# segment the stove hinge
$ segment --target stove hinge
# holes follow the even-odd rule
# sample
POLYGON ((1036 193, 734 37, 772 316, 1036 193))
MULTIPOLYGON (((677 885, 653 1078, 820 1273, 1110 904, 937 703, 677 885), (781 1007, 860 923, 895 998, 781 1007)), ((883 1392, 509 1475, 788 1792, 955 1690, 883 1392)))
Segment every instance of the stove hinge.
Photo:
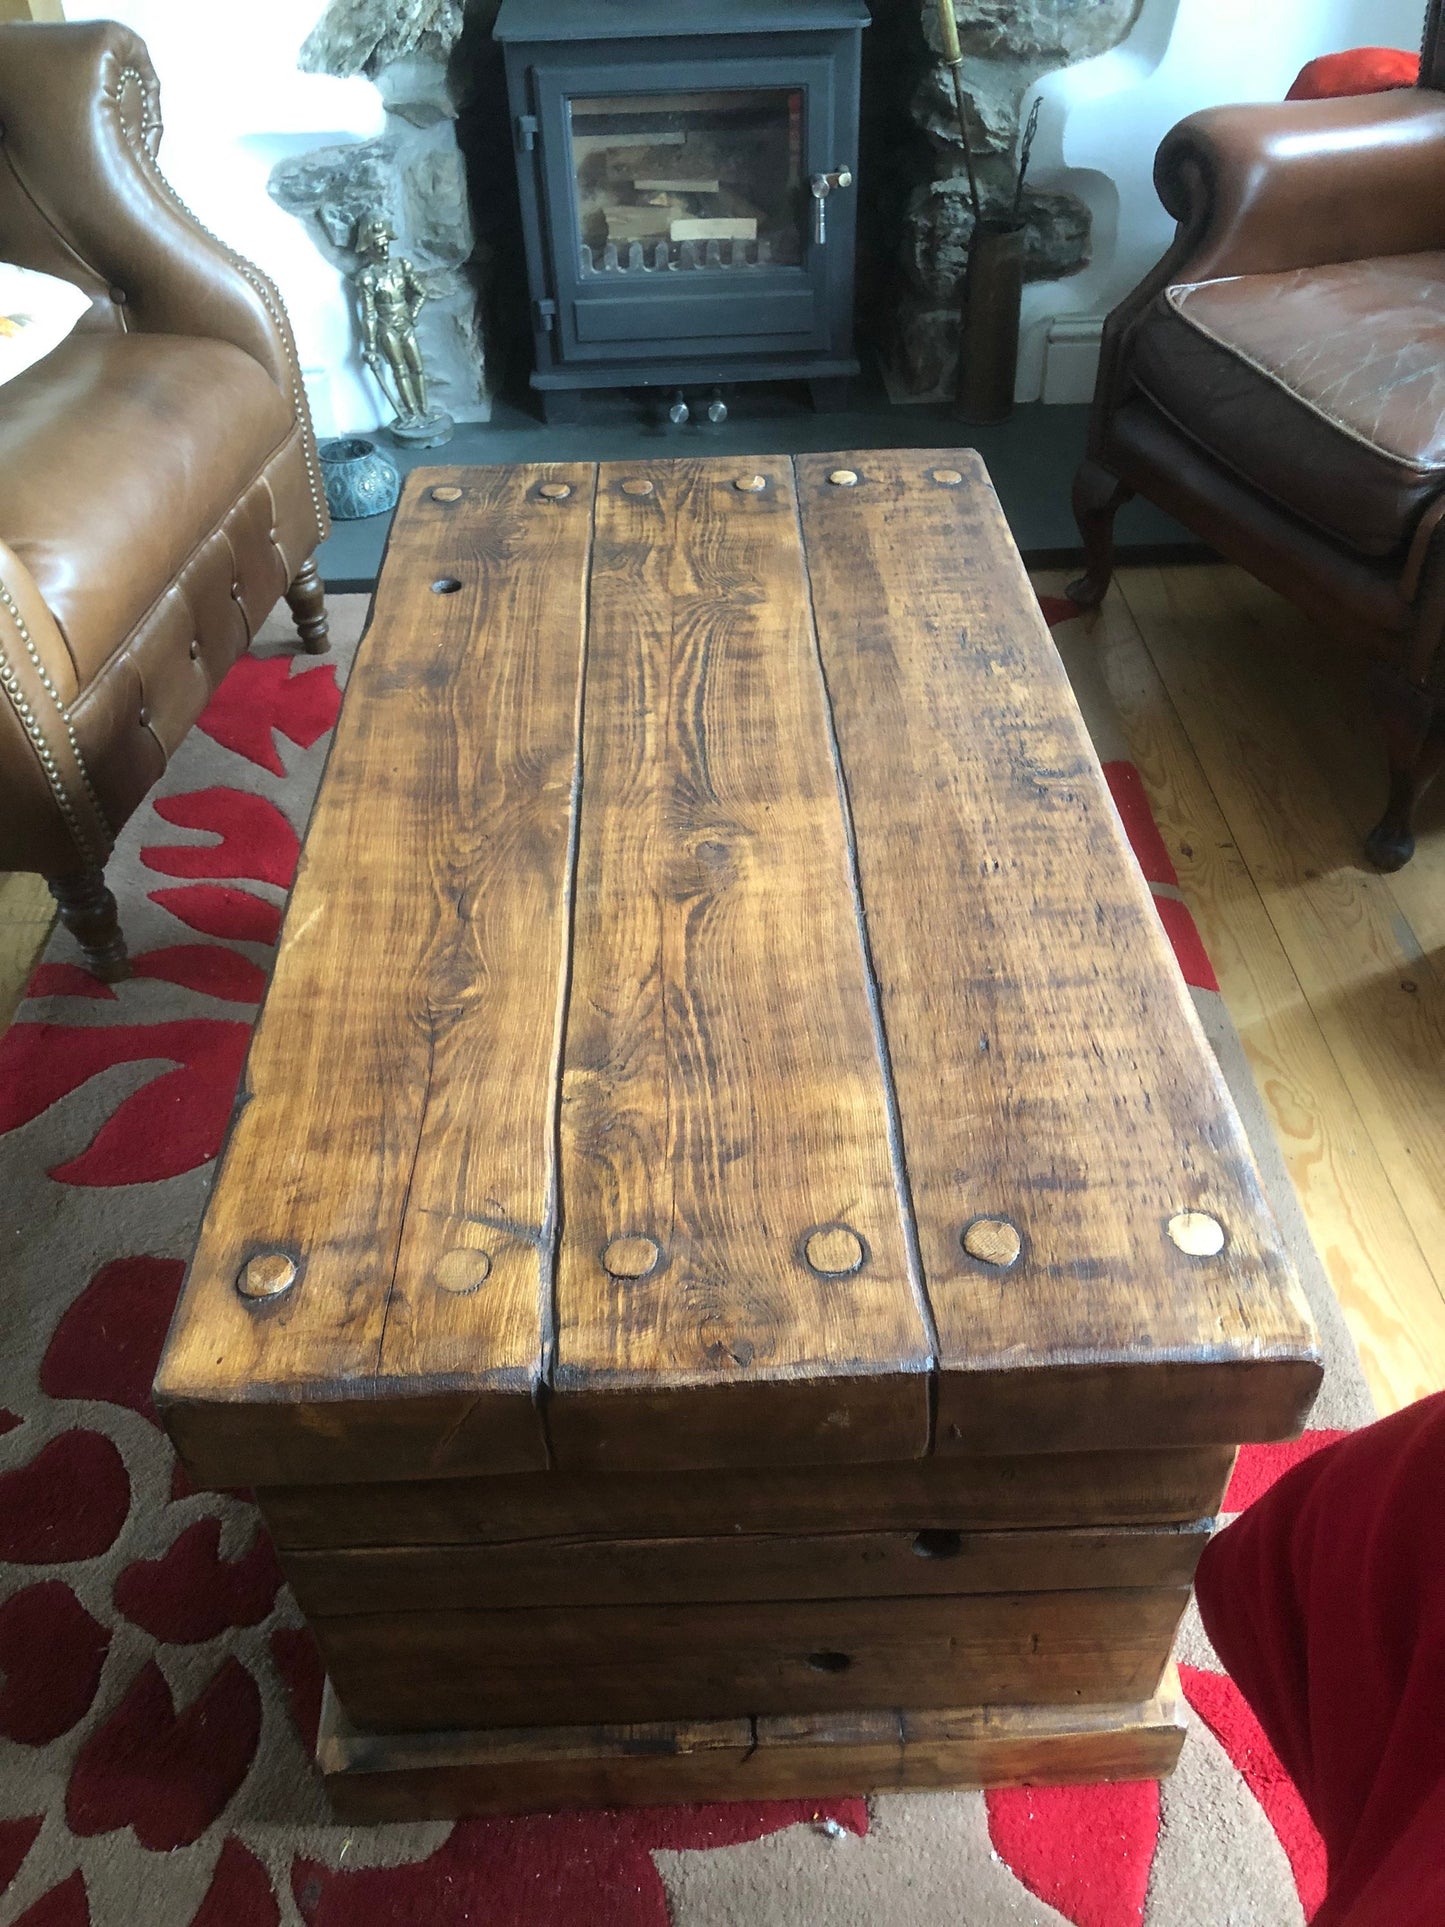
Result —
POLYGON ((536 146, 539 129, 539 122, 537 116, 530 114, 524 114, 517 117, 516 124, 516 134, 518 150, 522 152, 532 152, 536 146))
POLYGON ((533 304, 536 328, 542 332, 549 332, 554 328, 557 311, 556 301, 550 298, 536 299, 533 304))

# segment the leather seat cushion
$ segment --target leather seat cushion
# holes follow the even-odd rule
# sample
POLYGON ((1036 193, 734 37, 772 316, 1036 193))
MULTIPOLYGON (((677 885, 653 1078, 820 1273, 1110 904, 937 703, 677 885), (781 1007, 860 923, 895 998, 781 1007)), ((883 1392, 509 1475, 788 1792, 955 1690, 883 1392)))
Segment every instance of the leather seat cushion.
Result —
POLYGON ((266 371, 241 349, 214 339, 139 334, 75 334, 23 375, 0 387, 0 534, 30 571, 72 654, 82 690, 92 680, 183 567, 188 557, 233 507, 293 426, 292 410, 266 371))
POLYGON ((1133 340, 1132 373, 1143 392, 1200 446, 1287 508, 1366 556, 1388 556, 1405 545, 1424 507, 1445 485, 1445 252, 1424 252, 1168 287, 1148 311, 1133 340))

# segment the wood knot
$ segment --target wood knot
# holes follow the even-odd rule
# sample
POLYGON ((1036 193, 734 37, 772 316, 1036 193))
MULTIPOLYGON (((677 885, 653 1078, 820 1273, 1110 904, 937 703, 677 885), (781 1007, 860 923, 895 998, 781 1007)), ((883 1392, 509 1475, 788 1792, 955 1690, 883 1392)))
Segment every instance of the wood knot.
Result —
POLYGON ((822 1276, 841 1276, 856 1273, 862 1268, 866 1255, 865 1243, 856 1232, 846 1225, 832 1224, 817 1228, 804 1239, 803 1252, 806 1263, 816 1273, 822 1276))
POLYGON ((622 482, 621 487, 623 493, 635 497, 644 497, 650 495, 654 492, 654 486, 652 482, 644 478, 635 478, 622 482))
POLYGON ((281 1296, 294 1285, 298 1276, 298 1265, 287 1253, 280 1251, 256 1253, 242 1268, 236 1279, 236 1289, 243 1298, 260 1301, 281 1296))
POLYGON ((1176 1247, 1187 1255, 1195 1257, 1210 1257, 1219 1254, 1223 1249, 1226 1241, 1223 1226, 1213 1217, 1203 1212, 1187 1211, 1176 1214, 1167 1222, 1167 1234, 1176 1247))
POLYGON ((639 1280, 651 1275, 659 1266, 662 1256, 661 1247, 652 1237, 640 1234, 628 1234, 612 1239, 602 1252, 602 1262, 605 1269, 613 1278, 639 1280))
POLYGON ((434 487, 430 492, 430 497, 435 501, 443 503, 453 503, 461 499, 463 492, 460 487, 450 485, 434 487))
POLYGON ((857 472, 850 469, 838 469, 831 472, 827 478, 830 484, 841 487, 848 487, 855 486, 859 480, 859 476, 857 472))
POLYGON ((963 480, 962 472, 954 469, 941 468, 930 471, 931 479, 940 486, 951 487, 958 486, 963 480))
POLYGON ((993 1217, 980 1217, 966 1226, 962 1235, 962 1245, 967 1254, 981 1263, 1006 1270, 1017 1262, 1022 1250, 1022 1237, 1016 1226, 1006 1219, 993 1217))
POLYGON ((756 493, 763 492, 767 487, 766 478, 760 475, 754 474, 736 478, 733 483, 734 489, 741 492, 756 493))
POLYGON ((457 1246, 447 1250, 437 1263, 434 1274, 435 1282, 440 1289, 458 1295, 465 1295, 476 1290, 486 1281, 492 1266, 491 1254, 482 1249, 457 1246))
POLYGON ((542 499, 550 501, 559 501, 565 499, 571 495, 572 489, 570 485, 559 482, 546 482, 539 485, 537 493, 542 499))

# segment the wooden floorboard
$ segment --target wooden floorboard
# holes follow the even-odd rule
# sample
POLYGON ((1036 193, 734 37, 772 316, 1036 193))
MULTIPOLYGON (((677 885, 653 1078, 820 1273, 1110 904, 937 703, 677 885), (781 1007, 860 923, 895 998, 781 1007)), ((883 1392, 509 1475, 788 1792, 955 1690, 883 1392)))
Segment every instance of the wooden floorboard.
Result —
MULTIPOLYGON (((1114 589, 1099 616, 1085 619, 1085 634, 1100 656, 1103 674, 1230 1012, 1238 1030, 1318 1251, 1353 1332, 1375 1400, 1383 1411, 1394 1409, 1445 1382, 1445 1307, 1417 1239, 1233 834, 1120 588, 1114 589)), ((1215 772, 1226 798, 1232 786, 1227 769, 1215 772)))
MULTIPOLYGON (((1357 1339, 1377 1402, 1388 1411, 1445 1383, 1445 961, 1423 945, 1403 906, 1422 892, 1373 873, 1358 845, 1372 805, 1377 747, 1354 707, 1344 712, 1346 730, 1327 724, 1318 681, 1284 669, 1302 646, 1297 617, 1234 570, 1188 568, 1126 570, 1119 585, 1161 686, 1154 698, 1134 707, 1134 730, 1145 747, 1141 768, 1291 1169, 1313 1235, 1357 1339), (1198 776, 1178 799, 1148 766, 1150 733, 1171 710, 1198 776)), ((1438 863, 1445 834, 1436 829, 1422 836, 1423 878, 1438 863)))
POLYGON ((55 919, 55 905, 42 878, 25 873, 0 873, 0 1033, 8 1026, 32 970, 47 939, 55 919))

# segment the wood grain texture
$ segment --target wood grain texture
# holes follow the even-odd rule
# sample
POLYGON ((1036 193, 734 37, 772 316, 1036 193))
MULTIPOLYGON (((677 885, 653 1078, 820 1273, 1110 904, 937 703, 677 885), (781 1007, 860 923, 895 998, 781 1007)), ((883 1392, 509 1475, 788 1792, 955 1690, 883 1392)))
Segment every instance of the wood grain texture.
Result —
POLYGON ((281 1548, 484 1544, 565 1537, 734 1535, 749 1532, 903 1531, 1189 1523, 1218 1511, 1234 1461, 1231 1447, 1174 1450, 944 1458, 828 1468, 752 1468, 696 1475, 570 1475, 554 1472, 488 1478, 261 1488, 256 1494, 272 1536, 281 1548))
POLYGON ((736 1799, 820 1798, 903 1790, 1131 1780, 1164 1776, 1176 1763, 1186 1729, 1177 1675, 1170 1667, 1155 1697, 1141 1702, 1067 1707, 999 1707, 865 1712, 751 1720, 412 1734, 365 1734, 351 1725, 328 1687, 315 1756, 337 1817, 367 1824, 586 1807, 736 1799))
MULTIPOLYGON (((1216 759, 1211 784, 1149 653, 1148 636, 1177 619, 1170 611, 1199 606, 1186 645, 1204 658, 1227 642, 1240 618, 1233 602, 1260 607, 1254 646, 1270 676, 1270 696, 1259 717, 1258 754, 1272 766, 1289 754, 1289 733, 1280 711, 1311 724, 1311 753, 1345 800, 1356 799, 1349 825, 1360 839, 1378 814, 1379 748, 1358 731, 1358 701, 1327 685, 1329 661, 1298 632, 1306 620, 1281 599, 1219 564, 1167 571, 1168 598, 1155 581, 1124 570, 1097 615, 1053 632, 1062 642, 1076 632, 1103 676, 1246 1055, 1319 1255, 1348 1323, 1377 1407, 1386 1413, 1445 1385, 1445 1303, 1370 1134, 1230 827, 1242 771, 1228 760, 1216 759), (1119 585, 1127 583, 1144 611, 1142 628, 1119 585), (1312 732, 1329 717, 1328 740, 1312 732)), ((1389 882, 1398 901, 1400 877, 1411 878, 1422 856, 1445 862, 1445 837, 1424 836, 1415 861, 1389 882)), ((1064 573, 1033 578, 1045 592, 1063 593, 1064 573)))
POLYGON ((566 883, 591 522, 592 469, 431 471, 410 481, 316 808, 229 1143, 157 1384, 157 1396, 194 1477, 218 1483, 544 1465, 544 1443, 533 1407, 554 1242, 553 1098, 559 994, 567 953, 566 883), (257 1250, 283 1250, 299 1265, 299 1282, 273 1304, 246 1303, 234 1290, 238 1269, 257 1250), (472 1293, 439 1285, 438 1267, 455 1250, 485 1252, 488 1276, 472 1293), (550 474, 571 487, 565 500, 540 501, 535 485, 550 474), (454 505, 428 495, 439 473, 464 492, 454 505))
POLYGON ((930 480, 938 453, 799 457, 799 491, 818 631, 852 803, 862 888, 897 1091, 922 1260, 940 1342, 937 1450, 944 1452, 1267 1438, 1299 1428, 1319 1382, 1313 1324, 1267 1208, 1246 1140, 1126 843, 1065 677, 977 456, 949 454, 966 485, 947 489, 930 480), (969 1258, 961 1232, 981 1215, 1008 1218, 1023 1234, 1023 1256, 1006 1272, 969 1258), (1182 1210, 1208 1211, 1227 1228, 1225 1252, 1212 1260, 1186 1256, 1167 1239, 1167 1221, 1182 1210), (861 478, 848 490, 827 483, 841 459, 861 478))
MULTIPOLYGON (((1360 854, 1360 820, 1374 815, 1345 747, 1323 724, 1320 704, 1305 693, 1318 655, 1296 629, 1282 637, 1274 600, 1235 571, 1131 570, 1125 592, 1131 613, 1148 628, 1151 657, 1187 730, 1368 1143, 1367 1162, 1382 1172, 1396 1212, 1382 1199, 1365 1222, 1403 1216, 1416 1249, 1379 1234, 1374 1259, 1353 1265, 1366 1276, 1390 1254, 1387 1287, 1369 1287, 1375 1313, 1363 1332, 1365 1347, 1382 1362, 1400 1324, 1409 1335, 1397 1378, 1385 1386, 1387 1404, 1436 1388, 1441 1378, 1433 1362, 1445 1346, 1445 1091, 1438 1071, 1445 1039, 1445 979, 1431 935, 1430 854, 1393 878, 1374 873, 1360 854), (1435 1290, 1421 1289, 1422 1260, 1435 1290)), ((1359 1302, 1350 1276, 1341 1280, 1342 1303, 1359 1302)), ((1372 732, 1349 725, 1374 750, 1372 732)))
POLYGON ((916 1705, 1013 1704, 1138 1699, 1157 1689, 1188 1588, 1134 1589, 922 1598, 413 1612, 312 1619, 329 1677, 348 1716, 360 1726, 387 1730, 766 1715, 916 1705))
POLYGON ((1188 1585, 1214 1522, 1202 1519, 1188 1526, 974 1533, 938 1529, 909 1532, 857 1532, 622 1540, 604 1539, 378 1547, 283 1553, 283 1569, 303 1611, 314 1616, 444 1610, 791 1599, 866 1598, 1188 1585))
POLYGON ((927 1450, 930 1338, 910 1262, 814 636, 787 461, 757 461, 763 491, 736 490, 737 465, 715 461, 605 466, 599 471, 571 996, 564 1054, 560 1139, 564 1221, 557 1282, 557 1347, 547 1416, 557 1465, 569 1469, 709 1466, 756 1460, 763 1437, 770 1462, 916 1457, 927 1450), (866 1255, 850 1276, 818 1273, 805 1258, 809 1235, 834 1224, 850 1228, 866 1255), (613 1276, 601 1258, 617 1239, 653 1239, 661 1260, 642 1277, 613 1276))

